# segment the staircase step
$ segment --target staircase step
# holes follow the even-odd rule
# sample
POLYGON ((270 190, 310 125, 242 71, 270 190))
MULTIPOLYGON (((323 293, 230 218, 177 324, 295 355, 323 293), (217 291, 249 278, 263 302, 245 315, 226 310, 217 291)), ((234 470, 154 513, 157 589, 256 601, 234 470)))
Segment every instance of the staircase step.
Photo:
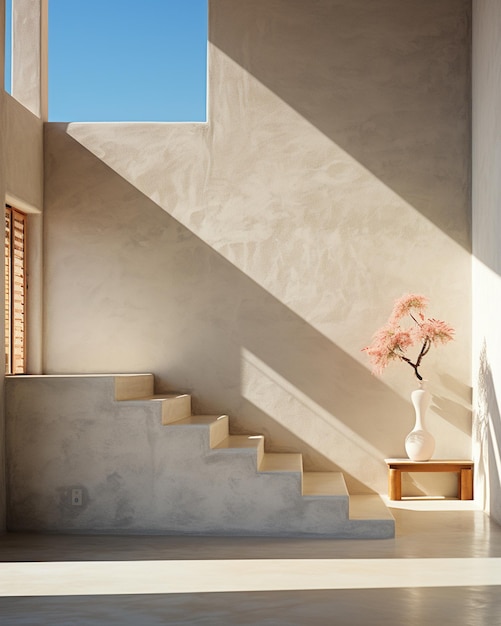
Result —
POLYGON ((224 450, 225 449, 229 450, 238 449, 253 448, 257 449, 263 445, 263 436, 231 435, 227 437, 216 446, 216 449, 224 450))
POLYGON ((219 420, 228 417, 223 415, 191 415, 189 416, 175 421, 168 424, 171 426, 205 426, 209 426, 219 420))
POLYGON ((265 453, 259 467, 259 472, 302 472, 302 455, 298 453, 265 453))
POLYGON ((149 402, 160 404, 162 425, 166 425, 174 421, 178 421, 191 415, 191 396, 187 394, 174 392, 166 394, 152 394, 144 396, 124 399, 120 400, 130 404, 149 402))
POLYGON ((257 468, 261 464, 264 453, 264 437, 261 435, 230 435, 217 444, 213 449, 220 451, 225 451, 229 453, 241 453, 246 450, 250 451, 255 450, 257 453, 257 468))
POLYGON ((389 520, 393 521, 394 517, 379 495, 374 495, 350 495, 350 499, 349 514, 350 520, 389 520))
POLYGON ((114 376, 115 394, 115 399, 118 401, 137 399, 153 395, 154 385, 154 378, 153 374, 148 373, 146 374, 120 374, 114 376))
POLYGON ((227 415, 192 415, 169 423, 169 426, 177 426, 210 427, 210 445, 212 449, 229 436, 229 419, 227 415))
POLYGON ((343 496, 348 497, 348 493, 342 472, 305 472, 303 475, 303 483, 302 496, 343 496))
POLYGON ((158 395, 154 395, 147 399, 162 403, 162 424, 166 425, 174 421, 188 417, 191 415, 191 396, 187 394, 182 394, 170 393, 172 394, 158 395))

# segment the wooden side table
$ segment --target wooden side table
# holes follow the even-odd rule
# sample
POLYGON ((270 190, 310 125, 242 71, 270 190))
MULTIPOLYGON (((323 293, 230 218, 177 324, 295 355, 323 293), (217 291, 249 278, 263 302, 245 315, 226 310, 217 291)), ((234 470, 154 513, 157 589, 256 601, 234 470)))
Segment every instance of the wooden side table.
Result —
POLYGON ((402 496, 401 477, 402 472, 454 472, 458 474, 458 498, 462 500, 473 500, 473 469, 474 465, 473 461, 467 460, 434 460, 422 462, 413 461, 409 459, 385 459, 389 469, 388 480, 389 500, 401 500, 402 496))

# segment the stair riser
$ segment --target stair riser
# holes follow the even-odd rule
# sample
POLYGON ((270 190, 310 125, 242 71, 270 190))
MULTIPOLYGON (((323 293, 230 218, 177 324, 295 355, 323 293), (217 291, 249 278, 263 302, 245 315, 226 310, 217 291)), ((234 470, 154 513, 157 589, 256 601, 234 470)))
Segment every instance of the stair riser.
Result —
POLYGON ((162 424, 165 425, 190 416, 191 414, 191 397, 188 395, 179 395, 179 396, 167 399, 161 401, 162 407, 162 424))
POLYGON ((219 471, 212 469, 217 467, 224 468, 228 468, 229 478, 233 480, 235 476, 239 476, 240 481, 242 474, 247 473, 254 477, 258 471, 258 466, 256 450, 250 449, 227 449, 221 450, 217 449, 211 451, 207 454, 205 459, 207 466, 211 468, 211 471, 219 471), (233 478, 231 475, 231 468, 233 468, 233 478))
POLYGON ((222 416, 215 422, 210 426, 210 447, 213 448, 222 442, 226 438, 229 436, 229 421, 228 416, 222 416))
POLYGON ((152 374, 146 374, 142 375, 133 375, 115 376, 115 400, 120 401, 136 399, 153 395, 154 391, 154 378, 152 374))

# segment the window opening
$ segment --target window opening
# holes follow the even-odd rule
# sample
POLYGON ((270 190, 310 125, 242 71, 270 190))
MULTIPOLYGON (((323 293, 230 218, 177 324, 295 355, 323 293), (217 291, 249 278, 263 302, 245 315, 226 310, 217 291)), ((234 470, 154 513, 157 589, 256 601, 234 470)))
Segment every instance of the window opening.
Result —
POLYGON ((26 291, 27 287, 26 270, 26 215, 8 205, 5 211, 5 364, 6 374, 25 374, 26 362, 25 322, 26 316, 26 291))
POLYGON ((48 20, 48 69, 49 121, 62 122, 80 121, 85 122, 206 122, 206 89, 208 22, 208 0, 88 0, 81 2, 66 0, 50 0, 48 20))

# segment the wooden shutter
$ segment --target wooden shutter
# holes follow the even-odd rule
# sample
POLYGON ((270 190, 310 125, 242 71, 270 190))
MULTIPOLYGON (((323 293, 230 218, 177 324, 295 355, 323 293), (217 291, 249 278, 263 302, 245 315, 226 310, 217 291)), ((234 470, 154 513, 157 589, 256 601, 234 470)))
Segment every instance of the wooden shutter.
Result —
POLYGON ((6 374, 11 374, 11 313, 10 315, 11 307, 11 290, 10 286, 11 280, 11 247, 10 243, 11 235, 11 209, 6 206, 5 213, 5 370, 6 374))
POLYGON ((26 299, 26 262, 25 258, 26 248, 26 215, 10 207, 6 207, 5 263, 5 317, 6 373, 11 374, 25 373, 26 358, 25 341, 26 299))

